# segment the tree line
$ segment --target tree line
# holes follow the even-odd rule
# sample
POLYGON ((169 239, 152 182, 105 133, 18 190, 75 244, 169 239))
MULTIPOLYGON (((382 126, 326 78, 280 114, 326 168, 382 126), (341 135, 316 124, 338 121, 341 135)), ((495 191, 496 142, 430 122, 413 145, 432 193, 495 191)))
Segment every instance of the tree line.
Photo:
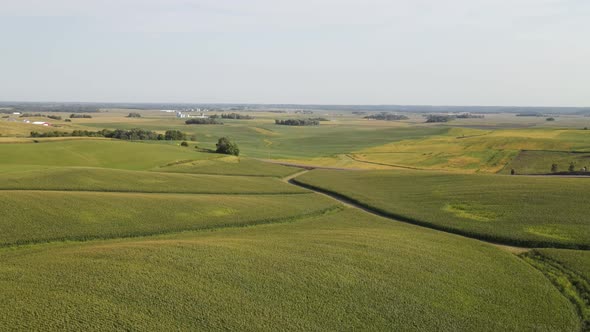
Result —
POLYGON ((429 123, 437 123, 448 122, 455 119, 455 117, 450 115, 439 115, 431 114, 426 116, 426 122, 429 123))
POLYGON ((29 117, 45 117, 51 119, 58 120, 62 120, 62 117, 58 115, 46 115, 39 113, 24 113, 19 116, 20 118, 29 117))
MULTIPOLYGON (((229 114, 222 113, 221 116, 222 119, 231 119, 250 120, 255 118, 251 116, 250 115, 234 113, 227 113, 229 114)), ((211 116, 213 117, 217 116, 215 115, 211 116)))
POLYGON ((276 119, 274 123, 278 125, 299 126, 316 126, 320 124, 320 121, 316 120, 308 119, 290 119, 282 120, 276 119))
POLYGON ((164 134, 160 134, 153 131, 135 128, 135 129, 126 130, 120 129, 113 130, 105 129, 99 131, 77 130, 70 132, 58 131, 42 132, 32 131, 29 136, 35 138, 56 137, 100 137, 127 140, 186 140, 188 135, 178 130, 167 130, 164 134))
POLYGON ((408 116, 402 115, 383 112, 382 113, 369 115, 364 117, 366 119, 373 119, 378 120, 393 121, 406 120, 410 118, 406 117, 408 116))
POLYGON ((185 121, 185 124, 189 125, 194 124, 199 124, 197 125, 206 124, 214 124, 219 125, 224 124, 214 118, 192 118, 185 121))
POLYGON ((71 118, 92 118, 92 116, 87 114, 72 114, 68 117, 71 118))

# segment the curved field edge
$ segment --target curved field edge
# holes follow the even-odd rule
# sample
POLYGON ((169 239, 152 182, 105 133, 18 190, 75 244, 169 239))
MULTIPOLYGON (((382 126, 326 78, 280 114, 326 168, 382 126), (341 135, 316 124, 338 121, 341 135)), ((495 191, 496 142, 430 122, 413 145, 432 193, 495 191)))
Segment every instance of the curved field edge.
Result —
POLYGON ((77 167, 50 168, 28 167, 19 168, 9 167, 0 167, 2 174, 0 178, 0 190, 42 190, 65 191, 118 192, 155 193, 217 194, 280 194, 305 193, 306 191, 285 184, 278 179, 269 177, 230 176, 193 174, 162 173, 145 171, 134 171, 99 168, 77 167))
POLYGON ((582 331, 590 331, 590 282, 587 278, 554 259, 551 258, 536 249, 520 255, 521 258, 535 268, 542 272, 554 285, 575 307, 581 321, 582 327, 582 331))
POLYGON ((280 164, 270 163, 254 159, 229 156, 212 159, 187 161, 180 163, 176 163, 153 169, 153 171, 168 173, 195 174, 221 175, 228 176, 272 177, 279 178, 291 175, 299 171, 299 168, 285 166, 280 164))
POLYGON ((431 222, 392 212, 367 203, 363 201, 330 189, 318 185, 314 185, 298 178, 294 178, 289 181, 294 184, 310 190, 325 194, 332 197, 357 206, 367 211, 380 216, 420 226, 442 231, 464 236, 488 242, 500 244, 529 247, 531 248, 536 247, 575 249, 590 250, 590 245, 576 244, 566 244, 552 241, 530 240, 517 240, 513 238, 476 232, 449 227, 431 222))
POLYGON ((92 239, 101 239, 133 237, 235 226, 249 226, 258 224, 284 222, 331 212, 341 208, 333 202, 314 193, 295 195, 197 195, 72 192, 43 192, 26 191, 22 192, 0 192, 0 209, 4 212, 0 216, 0 225, 4 230, 0 235, 0 247, 59 241, 84 241, 92 239))
POLYGON ((352 209, 345 209, 340 212, 297 221, 293 223, 261 225, 247 228, 231 228, 208 232, 193 232, 134 239, 122 239, 81 243, 54 243, 0 250, 0 287, 5 290, 0 295, 0 311, 4 314, 0 326, 22 329, 62 329, 218 330, 340 330, 344 328, 372 330, 505 331, 575 331, 580 327, 574 308, 540 273, 515 256, 479 242, 405 224, 399 224, 352 209))
POLYGON ((318 192, 357 206, 362 209, 385 218, 396 219, 393 221, 400 221, 449 233, 455 234, 493 243, 518 246, 555 248, 570 248, 588 250, 590 246, 580 245, 568 245, 546 241, 529 241, 515 240, 511 238, 483 234, 476 232, 471 232, 441 225, 417 219, 382 209, 344 194, 315 185, 310 184, 299 180, 295 178, 289 181, 304 188, 318 192))

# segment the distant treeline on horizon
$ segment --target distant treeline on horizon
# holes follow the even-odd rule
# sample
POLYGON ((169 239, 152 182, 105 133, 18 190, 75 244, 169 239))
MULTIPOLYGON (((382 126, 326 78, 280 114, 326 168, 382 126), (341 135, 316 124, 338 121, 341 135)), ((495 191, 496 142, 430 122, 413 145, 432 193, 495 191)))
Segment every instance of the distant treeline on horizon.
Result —
POLYGON ((190 103, 95 103, 73 102, 0 102, 0 108, 8 108, 14 111, 23 112, 96 112, 102 109, 110 109, 150 110, 173 109, 202 108, 214 108, 235 111, 288 110, 310 110, 343 111, 393 112, 426 113, 467 112, 478 113, 550 113, 573 114, 590 114, 590 107, 535 107, 513 106, 447 106, 425 105, 332 105, 294 104, 230 104, 190 103))

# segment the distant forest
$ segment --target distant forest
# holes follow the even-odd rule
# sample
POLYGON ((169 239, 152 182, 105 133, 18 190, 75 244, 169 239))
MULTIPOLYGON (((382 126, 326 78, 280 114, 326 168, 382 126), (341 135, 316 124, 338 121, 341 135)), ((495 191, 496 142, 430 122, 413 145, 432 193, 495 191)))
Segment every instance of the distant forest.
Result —
POLYGON ((398 112, 421 113, 529 113, 590 114, 590 107, 534 107, 512 106, 446 106, 424 105, 324 105, 274 104, 222 104, 200 103, 77 103, 57 102, 53 103, 29 102, 0 102, 0 108, 9 108, 14 111, 25 112, 65 112, 72 113, 95 112, 104 109, 155 110, 170 109, 203 108, 234 111, 248 111, 273 110, 277 112, 296 110, 300 112, 307 110, 318 110, 352 112, 398 112))

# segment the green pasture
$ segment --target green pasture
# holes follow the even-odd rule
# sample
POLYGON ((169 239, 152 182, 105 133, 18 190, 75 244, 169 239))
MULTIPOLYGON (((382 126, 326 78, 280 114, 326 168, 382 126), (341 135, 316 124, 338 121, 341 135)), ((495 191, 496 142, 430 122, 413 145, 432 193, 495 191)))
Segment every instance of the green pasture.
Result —
POLYGON ((587 194, 589 182, 585 179, 541 178, 510 176, 439 173, 420 171, 337 171, 316 170, 296 178, 296 181, 345 196, 363 205, 397 218, 423 225, 488 240, 527 246, 555 246, 577 248, 590 248, 590 224, 588 220, 588 201, 587 194))
POLYGON ((289 223, 227 229, 210 232, 194 232, 145 238, 29 246, 13 249, 0 249, 0 297, 1 327, 17 330, 234 330, 257 331, 295 330, 319 331, 348 329, 355 330, 474 331, 577 331, 581 325, 573 307, 543 276, 517 257, 476 241, 378 218, 353 210, 339 212, 289 223))

